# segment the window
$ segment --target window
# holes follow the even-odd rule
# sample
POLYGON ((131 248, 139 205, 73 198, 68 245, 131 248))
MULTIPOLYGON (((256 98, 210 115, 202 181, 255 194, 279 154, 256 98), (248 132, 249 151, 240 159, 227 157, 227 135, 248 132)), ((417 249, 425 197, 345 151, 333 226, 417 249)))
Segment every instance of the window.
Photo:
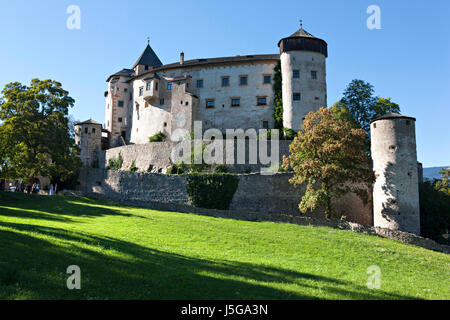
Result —
POLYGON ((240 105, 240 98, 232 98, 231 101, 231 107, 239 107, 240 105))
POLYGON ((317 78, 317 71, 311 71, 311 79, 312 79, 316 80, 317 78))
POLYGON ((319 100, 319 97, 315 97, 315 100, 319 100))
POLYGON ((160 101, 160 105, 164 105, 165 102, 163 97, 162 99, 161 97, 160 101))
POLYGON ((185 103, 185 106, 188 106, 189 104, 189 102, 187 100, 185 103))
POLYGON ((121 123, 123 120, 120 116, 118 119, 118 123, 119 121, 121 123))
POLYGON ((265 97, 257 97, 257 104, 258 106, 267 105, 267 98, 265 97))
POLYGON ((173 83, 172 82, 168 82, 167 85, 167 90, 172 90, 173 83))
POLYGON ((85 129, 85 133, 88 133, 88 128, 86 127, 85 129))
POLYGON ((206 108, 214 108, 215 106, 215 100, 213 99, 206 99, 206 108))
POLYGON ((155 82, 155 91, 159 90, 158 89, 158 82, 155 82))
POLYGON ((124 88, 124 92, 127 92, 129 90, 126 88, 124 88))
POLYGON ((92 128, 92 133, 95 133, 96 132, 95 128, 92 128))
POLYGON ((293 93, 293 99, 294 101, 298 101, 301 100, 301 94, 299 93, 293 93))
POLYGON ((143 87, 140 87, 139 90, 139 96, 142 96, 143 94, 143 87))
POLYGON ((200 79, 198 80, 197 80, 196 84, 197 88, 203 88, 203 81, 204 80, 200 79))
POLYGON ((265 120, 263 121, 262 122, 263 128, 265 129, 269 129, 269 121, 265 120))
POLYGON ((146 89, 147 91, 151 90, 151 82, 147 82, 146 85, 146 89))
POLYGON ((239 83, 241 86, 249 84, 248 83, 248 77, 246 76, 240 76, 240 81, 239 83))
POLYGON ((224 87, 228 87, 229 85, 229 78, 227 75, 226 77, 222 77, 222 79, 221 86, 224 87))
POLYGON ((119 100, 118 102, 118 106, 121 107, 125 106, 124 105, 124 101, 119 100))
POLYGON ((264 75, 263 78, 263 84, 270 84, 271 82, 271 75, 264 75))
POLYGON ((146 65, 145 68, 145 70, 149 70, 149 66, 146 65))
POLYGON ((300 71, 298 70, 293 70, 293 78, 300 78, 300 71))

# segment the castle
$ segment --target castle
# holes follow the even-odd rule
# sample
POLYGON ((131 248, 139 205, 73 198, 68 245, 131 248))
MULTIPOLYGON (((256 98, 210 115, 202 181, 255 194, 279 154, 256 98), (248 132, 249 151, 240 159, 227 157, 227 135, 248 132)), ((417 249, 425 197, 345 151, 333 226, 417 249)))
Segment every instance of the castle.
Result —
MULTIPOLYGON (((87 167, 95 166, 95 160, 100 168, 105 168, 106 160, 119 153, 124 153, 126 166, 143 158, 140 171, 148 171, 159 163, 158 173, 170 165, 169 159, 171 144, 148 144, 149 137, 161 132, 171 141, 178 141, 185 132, 192 132, 194 121, 201 121, 203 130, 215 128, 223 132, 227 129, 274 129, 274 97, 273 80, 276 64, 281 63, 283 111, 283 127, 297 131, 301 129, 304 117, 309 113, 327 105, 326 60, 328 53, 327 43, 301 28, 278 42, 280 54, 269 54, 186 60, 182 51, 179 62, 164 65, 149 44, 131 69, 124 69, 107 77, 108 88, 104 95, 106 100, 105 125, 92 120, 77 123, 75 127, 75 140, 81 149, 81 159, 87 167)), ((373 166, 377 179, 373 189, 373 205, 362 209, 368 217, 363 223, 420 234, 420 224, 418 194, 418 177, 414 118, 393 114, 372 121, 371 130, 373 166)), ((281 193, 278 198, 267 192, 266 183, 281 183, 287 192, 287 178, 253 177, 241 182, 247 184, 245 188, 255 188, 260 192, 251 196, 244 192, 244 196, 236 201, 236 208, 249 210, 262 206, 262 210, 277 212, 286 208, 287 199, 281 193), (249 182, 253 178, 258 185, 249 182)), ((95 181, 88 173, 82 178, 85 191, 108 194, 123 189, 122 177, 111 178, 112 172, 109 177, 102 176, 95 181), (105 181, 109 184, 107 189, 102 185, 105 181)), ((139 183, 133 177, 127 187, 137 189, 134 198, 154 201, 140 186, 145 180, 141 176, 139 183)), ((173 182, 164 182, 160 185, 165 188, 172 183, 177 184, 177 195, 183 192, 183 179, 175 183, 175 178, 166 178, 173 182)), ((298 192, 292 192, 292 211, 296 210, 298 192)), ((353 199, 343 206, 352 207, 353 199)), ((165 196, 170 195, 173 190, 165 190, 165 196)), ((279 154, 289 152, 287 146, 279 154)), ((346 208, 350 215, 352 208, 346 208)), ((185 202, 185 197, 178 201, 185 202)))

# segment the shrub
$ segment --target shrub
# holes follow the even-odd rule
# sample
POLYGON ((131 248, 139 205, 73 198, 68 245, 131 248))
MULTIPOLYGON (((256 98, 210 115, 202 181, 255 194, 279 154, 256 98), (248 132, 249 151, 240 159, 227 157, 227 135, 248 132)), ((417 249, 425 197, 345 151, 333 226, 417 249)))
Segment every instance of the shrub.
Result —
POLYGON ((250 174, 252 171, 251 167, 247 167, 245 170, 246 175, 247 174, 250 174))
POLYGON ((292 140, 297 136, 297 132, 292 129, 288 128, 283 128, 283 135, 285 140, 292 140))
POLYGON ((237 176, 230 174, 225 174, 191 174, 188 178, 186 187, 189 200, 190 203, 195 206, 204 208, 225 210, 229 209, 232 199, 237 189, 239 181, 237 176))
POLYGON ((117 158, 112 158, 108 160, 108 164, 106 168, 108 170, 119 170, 122 168, 123 162, 123 158, 120 152, 117 158))
POLYGON ((450 245, 448 235, 450 227, 450 195, 436 189, 435 182, 426 181, 426 182, 420 184, 419 189, 419 196, 421 219, 421 235, 425 237, 430 238, 440 243, 450 245))
POLYGON ((166 174, 177 174, 178 172, 178 168, 176 164, 171 165, 168 169, 167 168, 166 174))
POLYGON ((217 165, 214 169, 214 172, 217 173, 226 173, 230 170, 229 169, 226 165, 222 164, 217 165))
POLYGON ((138 171, 138 169, 135 164, 135 160, 133 160, 130 166, 129 171, 134 172, 138 171))
POLYGON ((149 142, 162 142, 165 138, 166 137, 164 133, 160 132, 159 132, 154 135, 150 137, 149 138, 149 142))

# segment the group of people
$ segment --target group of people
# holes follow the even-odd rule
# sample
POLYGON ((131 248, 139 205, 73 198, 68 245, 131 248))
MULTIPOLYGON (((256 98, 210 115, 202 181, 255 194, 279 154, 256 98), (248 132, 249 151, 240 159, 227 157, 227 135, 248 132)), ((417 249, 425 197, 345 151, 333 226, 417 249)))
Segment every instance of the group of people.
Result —
MULTIPOLYGON (((26 187, 24 182, 23 180, 20 184, 19 181, 16 181, 14 187, 14 192, 18 192, 30 194, 38 194, 41 189, 40 185, 36 182, 32 184, 27 184, 26 187)), ((53 195, 57 194, 57 188, 58 188, 57 184, 53 185, 52 183, 49 191, 49 195, 53 195)))

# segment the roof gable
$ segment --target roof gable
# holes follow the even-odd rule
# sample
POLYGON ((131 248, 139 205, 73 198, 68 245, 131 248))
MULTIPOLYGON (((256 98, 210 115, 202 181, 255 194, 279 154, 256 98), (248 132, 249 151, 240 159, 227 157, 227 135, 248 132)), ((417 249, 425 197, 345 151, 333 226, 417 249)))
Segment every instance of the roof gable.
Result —
POLYGON ((157 66, 161 66, 163 64, 162 63, 156 54, 150 46, 149 44, 148 44, 144 51, 133 66, 134 69, 137 65, 157 66))

